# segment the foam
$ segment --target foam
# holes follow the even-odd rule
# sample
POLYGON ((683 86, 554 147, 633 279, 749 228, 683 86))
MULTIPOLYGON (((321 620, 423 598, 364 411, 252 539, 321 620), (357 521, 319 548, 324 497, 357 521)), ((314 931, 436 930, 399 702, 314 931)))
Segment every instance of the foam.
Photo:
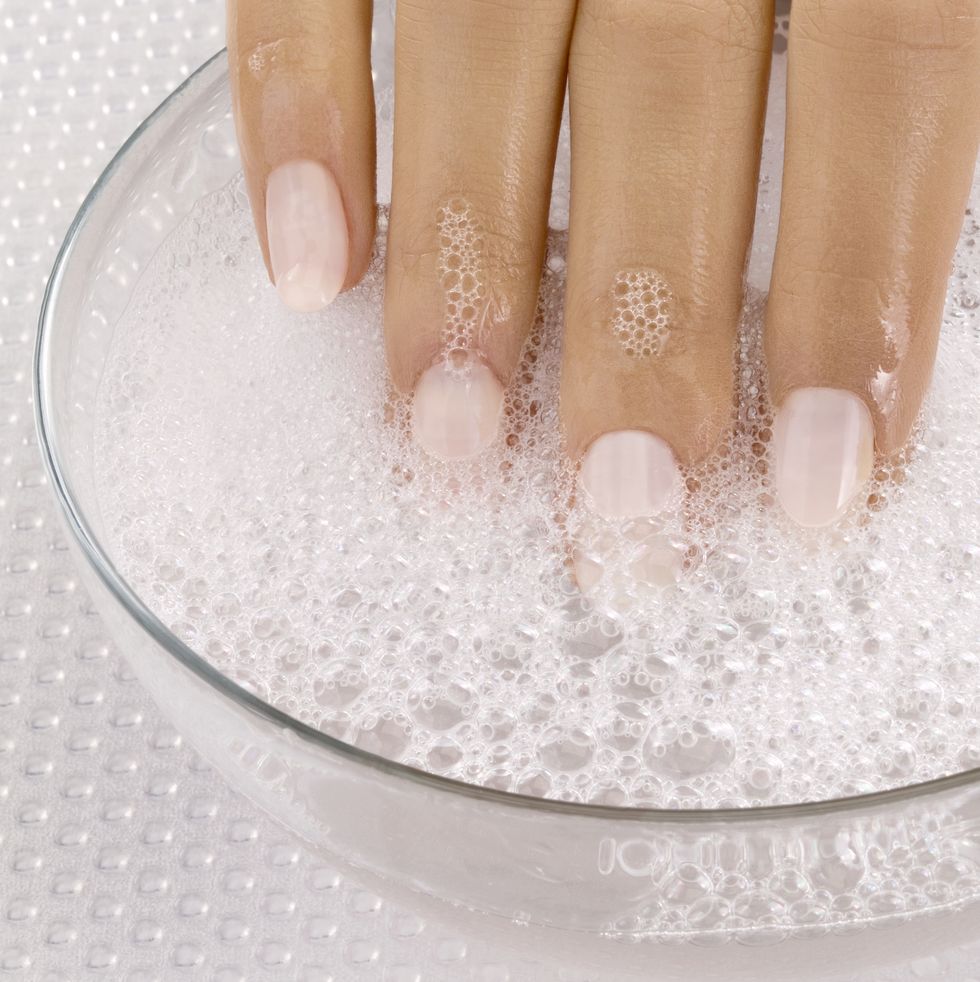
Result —
POLYGON ((466 781, 569 800, 672 807, 767 804, 824 798, 906 784, 980 764, 980 478, 976 464, 980 447, 980 254, 971 217, 961 242, 932 392, 913 443, 878 469, 869 495, 832 530, 795 529, 773 506, 767 463, 771 421, 758 341, 764 297, 750 289, 740 332, 733 438, 705 466, 686 475, 688 508, 674 524, 636 523, 599 529, 615 547, 593 594, 584 598, 576 586, 569 543, 587 529, 561 449, 556 414, 566 236, 551 233, 535 328, 507 400, 504 433, 493 450, 475 462, 432 461, 406 440, 408 407, 386 385, 380 324, 384 220, 376 258, 363 284, 317 316, 285 311, 264 277, 243 189, 237 183, 203 201, 158 252, 117 332, 98 402, 96 452, 102 520, 118 566, 167 625, 223 672, 297 718, 372 751, 466 781), (675 576, 650 583, 622 573, 650 547, 683 557, 675 576))
POLYGON ((485 292, 485 245, 483 236, 471 206, 464 198, 453 198, 439 209, 437 226, 439 231, 440 247, 438 270, 445 297, 443 336, 443 349, 448 352, 472 349, 477 343, 490 311, 485 292))
POLYGON ((617 274, 613 288, 613 312, 610 321, 613 332, 622 345, 626 354, 632 357, 648 357, 660 354, 669 337, 671 322, 671 314, 674 298, 666 281, 654 270, 627 270, 617 274))

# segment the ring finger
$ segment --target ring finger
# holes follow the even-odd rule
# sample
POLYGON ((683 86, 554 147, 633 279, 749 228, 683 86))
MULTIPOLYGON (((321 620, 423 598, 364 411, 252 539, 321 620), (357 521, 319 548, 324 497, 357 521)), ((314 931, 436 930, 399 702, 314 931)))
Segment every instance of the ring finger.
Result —
POLYGON ((888 454, 906 442, 931 376, 952 254, 962 221, 980 135, 980 2, 976 0, 840 0, 795 0, 791 16, 785 164, 779 230, 766 323, 766 351, 776 418, 774 429, 775 487, 785 511, 802 526, 825 526, 840 517, 871 474, 874 450, 888 454))

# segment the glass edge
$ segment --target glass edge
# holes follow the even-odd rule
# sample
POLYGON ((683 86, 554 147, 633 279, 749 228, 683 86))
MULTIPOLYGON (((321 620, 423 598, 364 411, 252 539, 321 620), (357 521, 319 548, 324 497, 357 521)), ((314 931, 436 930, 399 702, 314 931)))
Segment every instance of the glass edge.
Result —
POLYGON ((33 363, 33 388, 38 446, 62 515, 89 565, 124 611, 170 656, 227 698, 267 722, 316 747, 370 769, 442 792, 514 808, 581 818, 669 825, 688 823, 724 825, 800 819, 874 808, 896 802, 912 802, 970 786, 980 786, 980 767, 907 786, 846 797, 809 802, 741 808, 695 809, 667 809, 602 805, 546 799, 474 785, 438 775, 371 753, 324 733, 288 715, 231 681, 169 631, 130 587, 104 551, 76 503, 63 473, 54 432, 47 422, 52 416, 49 404, 48 345, 52 315, 64 269, 92 207, 130 150, 163 115, 175 100, 227 55, 224 47, 199 66, 145 118, 115 153, 79 207, 58 252, 41 301, 33 363))

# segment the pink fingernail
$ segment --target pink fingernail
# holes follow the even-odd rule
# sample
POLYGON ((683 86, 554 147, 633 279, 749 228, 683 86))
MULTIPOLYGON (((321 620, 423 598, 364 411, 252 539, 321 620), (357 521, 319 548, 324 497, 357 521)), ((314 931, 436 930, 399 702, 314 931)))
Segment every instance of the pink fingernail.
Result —
POLYGON ((494 373, 474 352, 461 351, 442 358, 421 376, 415 390, 413 408, 413 434, 417 443, 435 456, 445 459, 460 459, 475 456, 491 444, 496 437, 503 405, 504 390, 494 373))
POLYGON ((269 251, 274 281, 282 300, 290 307, 301 312, 316 311, 329 304, 341 290, 346 279, 349 262, 348 228, 340 190, 332 174, 321 163, 311 160, 294 160, 279 166, 269 174, 266 193, 266 214, 269 251))
POLYGON ((581 462, 580 482, 587 495, 589 504, 596 513, 608 519, 648 517, 660 514, 680 484, 681 476, 671 448, 664 440, 645 431, 622 430, 603 434, 591 444, 581 462))
POLYGON ((831 524, 843 515, 851 501, 870 477, 874 453, 874 430, 871 416, 863 400, 848 390, 814 387, 793 390, 777 412, 773 431, 774 473, 776 493, 783 508, 798 524, 808 527, 819 527, 831 524))

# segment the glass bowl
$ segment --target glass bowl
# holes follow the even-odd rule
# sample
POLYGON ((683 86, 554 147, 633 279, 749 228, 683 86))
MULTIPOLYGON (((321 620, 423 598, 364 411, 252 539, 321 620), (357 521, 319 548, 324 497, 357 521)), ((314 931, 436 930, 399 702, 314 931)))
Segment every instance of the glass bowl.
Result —
MULTIPOLYGON (((167 629, 118 573, 106 548, 95 490, 92 413, 113 332, 147 261, 197 200, 232 181, 240 170, 230 113, 225 57, 221 52, 194 74, 145 121, 116 155, 83 205, 59 254, 44 297, 35 367, 36 404, 40 446, 85 583, 121 649, 162 710, 233 786, 354 877, 406 902, 437 906, 444 917, 475 918, 476 929, 540 951, 544 945, 602 973, 721 973, 726 979, 770 977, 827 978, 836 963, 843 971, 907 959, 929 938, 949 945, 980 937, 975 902, 980 900, 980 769, 900 790, 814 804, 737 810, 667 811, 546 801, 462 784, 380 758, 312 729, 262 701, 219 673, 167 629), (870 943, 863 928, 878 927, 870 943)), ((382 127, 391 114, 381 105, 382 127)))

